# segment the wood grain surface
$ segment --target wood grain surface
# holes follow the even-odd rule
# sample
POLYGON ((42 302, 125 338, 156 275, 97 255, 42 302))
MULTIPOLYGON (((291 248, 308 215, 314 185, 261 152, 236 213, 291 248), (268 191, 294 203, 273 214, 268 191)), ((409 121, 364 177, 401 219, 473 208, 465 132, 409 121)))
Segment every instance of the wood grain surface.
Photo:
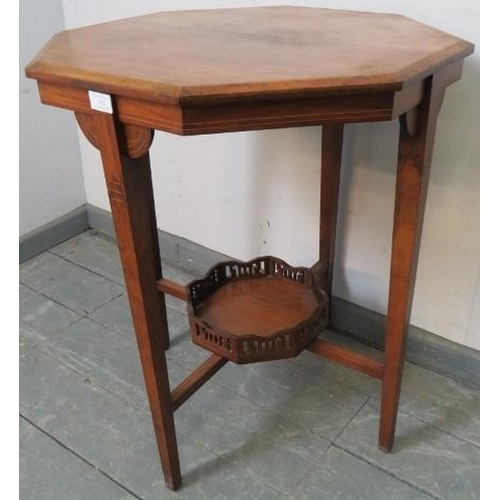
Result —
POLYGON ((471 53, 474 45, 461 39, 399 15, 297 7, 260 7, 250 8, 163 12, 66 31, 55 36, 29 65, 25 74, 39 80, 93 89, 103 92, 160 102, 181 104, 243 100, 256 96, 260 98, 293 97, 318 94, 358 93, 367 89, 395 91, 430 74, 440 67, 471 53))
POLYGON ((318 306, 318 300, 314 291, 288 279, 277 277, 247 279, 229 283, 215 292, 203 305, 198 314, 202 318, 219 329, 231 332, 236 335, 255 335, 264 337, 286 329, 293 328, 311 316, 318 306))

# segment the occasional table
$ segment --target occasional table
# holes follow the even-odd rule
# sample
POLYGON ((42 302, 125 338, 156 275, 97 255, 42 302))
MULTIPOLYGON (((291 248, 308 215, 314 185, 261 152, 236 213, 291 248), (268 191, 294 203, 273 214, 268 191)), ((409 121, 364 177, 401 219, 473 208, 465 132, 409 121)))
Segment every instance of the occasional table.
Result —
POLYGON ((164 12, 65 31, 56 35, 26 68, 26 75, 37 80, 42 103, 72 110, 85 137, 100 150, 159 452, 166 482, 174 490, 180 487, 181 477, 173 413, 227 362, 244 363, 294 357, 304 349, 382 380, 379 447, 388 453, 393 445, 408 323, 410 314, 436 123, 446 87, 460 79, 464 58, 473 52, 473 44, 399 15, 296 7, 252 8, 164 12), (204 278, 183 287, 162 276, 154 201, 148 153, 155 129, 181 135, 191 135, 313 125, 322 125, 319 260, 312 268, 292 267, 275 256, 259 256, 251 262, 230 261, 215 265, 204 278), (316 337, 331 322, 331 299, 343 130, 345 123, 384 121, 399 118, 400 128, 387 320, 383 362, 316 337), (164 293, 187 301, 193 342, 211 353, 207 360, 174 389, 170 390, 165 353, 169 342, 164 293))

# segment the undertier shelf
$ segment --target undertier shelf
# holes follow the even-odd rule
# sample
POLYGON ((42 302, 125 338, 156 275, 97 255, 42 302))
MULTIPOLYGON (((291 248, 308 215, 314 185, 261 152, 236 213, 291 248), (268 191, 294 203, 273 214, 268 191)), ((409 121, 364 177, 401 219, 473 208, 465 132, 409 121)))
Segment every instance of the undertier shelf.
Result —
POLYGON ((310 269, 303 267, 293 267, 276 257, 266 256, 247 262, 233 261, 223 262, 212 267, 204 278, 191 282, 188 286, 188 311, 193 342, 216 354, 239 364, 286 358, 296 356, 326 327, 328 319, 328 299, 326 293, 318 287, 310 269))

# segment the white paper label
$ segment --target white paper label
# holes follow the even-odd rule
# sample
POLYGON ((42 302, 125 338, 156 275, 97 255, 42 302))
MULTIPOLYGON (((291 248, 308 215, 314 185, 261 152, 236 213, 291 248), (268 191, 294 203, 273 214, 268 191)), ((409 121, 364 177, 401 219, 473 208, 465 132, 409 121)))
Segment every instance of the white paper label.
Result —
POLYGON ((95 110, 111 114, 113 113, 112 104, 110 95, 97 92, 93 91, 88 91, 90 103, 91 108, 95 110))

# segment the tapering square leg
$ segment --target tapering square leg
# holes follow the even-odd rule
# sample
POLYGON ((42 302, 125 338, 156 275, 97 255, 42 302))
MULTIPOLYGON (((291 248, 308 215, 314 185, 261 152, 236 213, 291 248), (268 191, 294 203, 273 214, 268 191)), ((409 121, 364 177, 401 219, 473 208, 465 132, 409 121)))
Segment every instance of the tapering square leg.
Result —
POLYGON ((168 333, 166 312, 163 294, 156 289, 156 282, 161 276, 161 270, 150 168, 147 150, 139 158, 133 159, 125 153, 123 131, 112 115, 98 112, 93 115, 94 130, 101 154, 125 279, 141 361, 161 461, 166 482, 174 491, 181 485, 181 478, 171 396, 165 354, 166 340, 168 333))
MULTIPOLYGON (((322 126, 321 158, 320 195, 320 218, 319 251, 319 260, 316 266, 321 285, 331 299, 332 291, 334 258, 335 254, 336 231, 338 214, 338 205, 341 164, 344 124, 331 124, 322 126)), ((328 313, 331 314, 331 303, 328 313)))
POLYGON ((427 190, 437 117, 442 101, 444 89, 440 74, 428 78, 425 84, 423 100, 417 108, 401 117, 392 244, 390 279, 385 345, 385 365, 382 383, 381 416, 380 424, 379 447, 384 451, 390 451, 393 445, 403 370, 405 345, 411 309, 427 190))

